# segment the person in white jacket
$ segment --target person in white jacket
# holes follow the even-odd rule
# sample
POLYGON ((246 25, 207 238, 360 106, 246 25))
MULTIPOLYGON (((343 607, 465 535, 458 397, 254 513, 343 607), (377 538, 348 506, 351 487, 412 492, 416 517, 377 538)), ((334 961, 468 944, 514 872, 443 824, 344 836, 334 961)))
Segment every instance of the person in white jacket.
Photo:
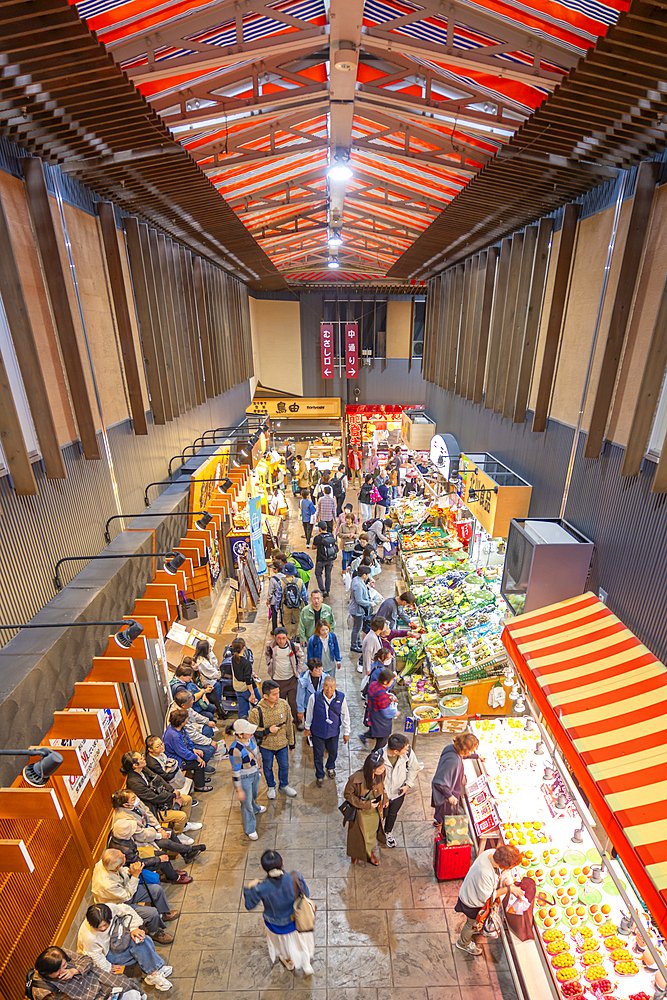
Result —
POLYGON ((403 804, 405 794, 415 783, 419 770, 419 762, 406 736, 399 733, 389 735, 387 744, 384 748, 383 755, 385 766, 384 789, 389 801, 384 810, 384 825, 386 840, 386 846, 392 848, 396 846, 396 842, 392 832, 398 814, 403 804))
POLYGON ((100 969, 107 972, 122 972, 124 965, 136 962, 145 975, 145 983, 154 987, 159 991, 168 991, 172 985, 167 978, 173 971, 156 952, 154 944, 141 927, 141 919, 130 906, 123 904, 101 904, 90 905, 86 912, 86 917, 79 929, 77 943, 78 951, 89 956, 100 969), (129 939, 122 948, 125 933, 129 931, 129 939))
POLYGON ((111 848, 103 852, 102 856, 93 869, 91 891, 95 903, 127 903, 140 915, 143 925, 152 938, 160 944, 170 944, 174 937, 166 931, 164 921, 170 922, 177 919, 180 911, 171 909, 163 890, 159 884, 148 884, 141 880, 142 864, 137 862, 127 866, 125 857, 121 851, 111 848))

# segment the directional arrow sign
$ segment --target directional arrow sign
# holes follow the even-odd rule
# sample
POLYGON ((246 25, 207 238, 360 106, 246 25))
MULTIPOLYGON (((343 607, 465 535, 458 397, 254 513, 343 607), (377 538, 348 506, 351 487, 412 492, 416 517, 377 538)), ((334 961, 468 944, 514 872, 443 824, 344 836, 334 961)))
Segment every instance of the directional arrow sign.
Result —
POLYGON ((331 366, 333 359, 333 324, 329 323, 321 323, 321 374, 322 378, 333 378, 333 370, 331 366))
POLYGON ((346 323, 345 328, 346 362, 346 378, 358 378, 358 327, 357 323, 346 323))

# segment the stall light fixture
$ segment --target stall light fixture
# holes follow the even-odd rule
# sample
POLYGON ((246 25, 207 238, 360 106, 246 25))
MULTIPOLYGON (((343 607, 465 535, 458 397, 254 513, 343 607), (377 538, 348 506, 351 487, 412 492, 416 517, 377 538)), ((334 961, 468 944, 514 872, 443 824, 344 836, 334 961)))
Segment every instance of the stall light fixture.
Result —
POLYGON ((206 530, 209 524, 213 519, 211 514, 205 511, 200 518, 195 522, 195 527, 200 531, 206 530))
POLYGON ((54 750, 44 747, 37 747, 25 750, 0 750, 0 755, 17 756, 37 756, 41 759, 34 763, 28 763, 24 768, 22 773, 25 780, 33 787, 42 787, 46 784, 50 776, 56 772, 63 763, 63 756, 54 750))
POLYGON ((143 633, 143 626, 133 620, 127 619, 127 627, 119 631, 114 637, 115 641, 121 648, 128 649, 132 646, 133 642, 143 633))
MULTIPOLYGON (((218 486, 218 491, 223 493, 230 489, 233 485, 233 480, 226 478, 220 482, 218 486)), ((236 462, 233 464, 238 465, 236 462)))
POLYGON ((336 269, 340 267, 338 260, 334 259, 330 259, 328 263, 328 267, 331 269, 336 269))
POLYGON ((190 510, 186 511, 178 511, 162 514, 152 514, 148 513, 132 514, 120 514, 114 515, 107 520, 105 525, 104 536, 107 543, 111 541, 109 528, 111 523, 117 519, 155 518, 157 517, 190 516, 205 515, 207 511, 197 510, 190 510))
POLYGON ((239 463, 235 460, 233 460, 233 464, 232 462, 234 468, 239 468, 239 463))
POLYGON ((338 247, 343 245, 343 241, 342 236, 339 230, 333 230, 329 236, 328 241, 328 245, 331 247, 338 247))
POLYGON ((173 558, 164 564, 163 568, 169 575, 175 575, 186 560, 182 553, 174 553, 173 558))
POLYGON ((583 844, 583 838, 584 826, 582 821, 581 826, 575 830, 571 839, 571 843, 576 844, 583 844))
POLYGON ((177 568, 185 561, 183 555, 172 552, 125 553, 121 554, 98 554, 91 556, 86 556, 65 557, 58 560, 54 568, 54 574, 53 581, 56 592, 62 590, 63 586, 60 576, 60 566, 66 563, 74 561, 81 561, 90 562, 94 560, 119 559, 148 558, 154 559, 158 557, 164 557, 169 559, 170 563, 163 566, 168 572, 175 573, 177 568), (181 559, 177 566, 172 570, 167 567, 170 565, 174 566, 177 559, 181 559))

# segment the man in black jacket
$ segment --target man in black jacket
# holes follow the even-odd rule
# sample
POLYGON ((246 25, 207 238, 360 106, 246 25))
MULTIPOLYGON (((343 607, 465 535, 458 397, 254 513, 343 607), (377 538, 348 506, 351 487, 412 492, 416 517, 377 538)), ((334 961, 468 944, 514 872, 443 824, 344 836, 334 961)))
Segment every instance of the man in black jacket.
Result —
POLYGON ((193 839, 187 836, 187 832, 201 830, 202 823, 190 822, 190 813, 193 799, 187 794, 175 792, 169 784, 160 776, 151 772, 145 773, 146 765, 146 758, 138 752, 128 752, 123 755, 121 762, 121 770, 126 776, 126 787, 134 793, 151 811, 160 822, 169 824, 182 844, 189 845, 193 843, 193 839))
POLYGON ((332 568, 338 552, 337 543, 332 531, 328 530, 326 522, 320 521, 318 525, 319 533, 313 538, 312 545, 317 551, 315 566, 315 573, 318 585, 325 599, 329 596, 332 568))

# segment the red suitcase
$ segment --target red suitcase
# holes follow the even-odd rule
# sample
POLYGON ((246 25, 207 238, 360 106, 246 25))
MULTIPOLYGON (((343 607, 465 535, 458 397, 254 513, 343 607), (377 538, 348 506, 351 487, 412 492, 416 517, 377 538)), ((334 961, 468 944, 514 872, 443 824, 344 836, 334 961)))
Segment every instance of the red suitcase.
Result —
POLYGON ((438 880, 460 879, 466 875, 471 865, 471 853, 472 847, 471 843, 448 846, 445 839, 439 836, 435 838, 434 851, 434 873, 438 880))

